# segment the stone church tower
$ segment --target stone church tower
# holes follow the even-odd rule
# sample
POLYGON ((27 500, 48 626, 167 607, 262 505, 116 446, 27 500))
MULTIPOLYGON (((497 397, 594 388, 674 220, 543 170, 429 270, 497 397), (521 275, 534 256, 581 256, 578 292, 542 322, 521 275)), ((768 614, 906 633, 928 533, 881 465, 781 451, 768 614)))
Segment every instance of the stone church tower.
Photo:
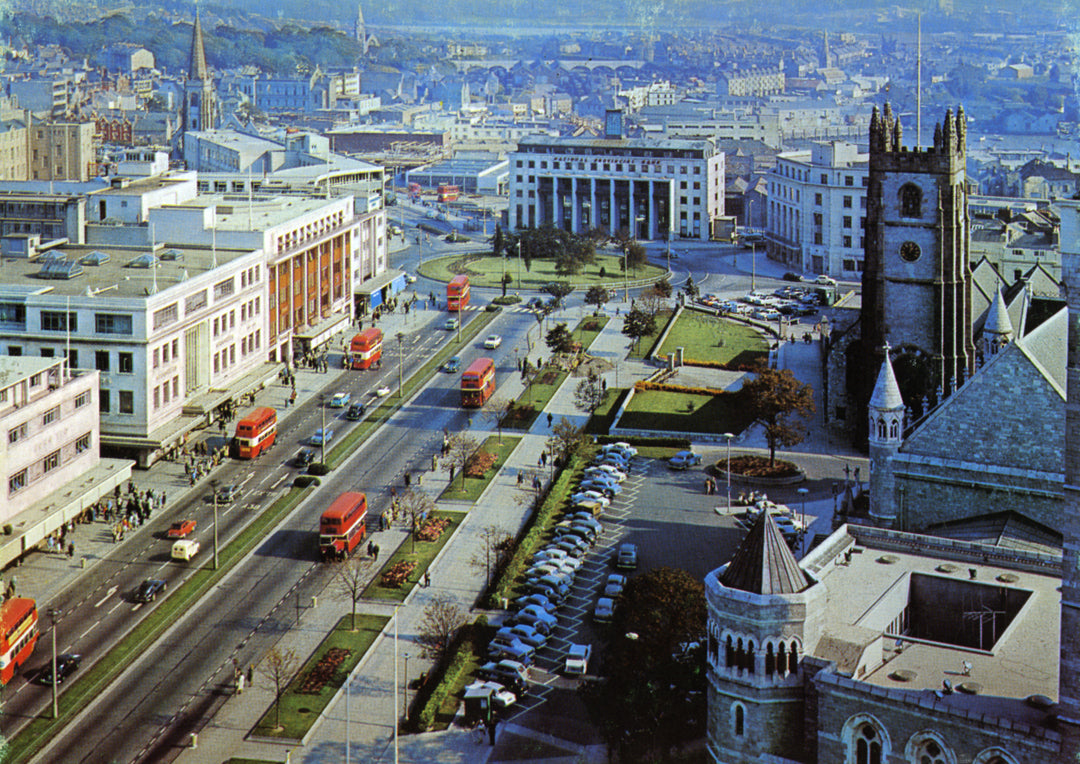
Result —
POLYGON ((903 442, 905 407, 889 355, 889 349, 886 345, 884 359, 868 407, 868 437, 870 461, 870 516, 878 526, 896 527, 898 517, 891 461, 903 442))
POLYGON ((181 131, 200 131, 214 129, 217 123, 216 106, 217 106, 213 78, 209 71, 206 59, 200 16, 196 9, 187 79, 184 84, 184 99, 182 111, 183 126, 181 131))

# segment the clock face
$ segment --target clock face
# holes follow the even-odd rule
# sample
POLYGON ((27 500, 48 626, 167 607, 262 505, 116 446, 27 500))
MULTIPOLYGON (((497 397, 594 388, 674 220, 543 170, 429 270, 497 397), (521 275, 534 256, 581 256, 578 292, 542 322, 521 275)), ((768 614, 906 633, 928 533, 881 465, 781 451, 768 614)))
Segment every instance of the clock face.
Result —
POLYGON ((914 242, 910 241, 906 241, 900 245, 899 252, 902 259, 907 262, 914 262, 921 256, 921 248, 914 242))

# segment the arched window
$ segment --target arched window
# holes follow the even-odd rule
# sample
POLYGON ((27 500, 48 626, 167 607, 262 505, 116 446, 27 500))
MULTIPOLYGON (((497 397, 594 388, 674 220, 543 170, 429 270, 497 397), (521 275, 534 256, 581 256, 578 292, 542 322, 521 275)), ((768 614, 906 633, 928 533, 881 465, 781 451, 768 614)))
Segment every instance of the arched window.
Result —
POLYGON ((775 666, 775 657, 772 644, 768 643, 766 647, 765 660, 765 675, 770 678, 774 672, 775 666))
POLYGON ((748 641, 746 655, 746 669, 749 674, 755 674, 755 649, 753 641, 748 641))
POLYGON ((889 431, 889 437, 894 439, 899 437, 899 425, 898 421, 894 419, 890 422, 889 431))
POLYGON ((732 705, 733 728, 734 735, 740 737, 745 734, 745 710, 742 704, 736 703, 732 705))
POLYGON ((778 674, 783 675, 787 672, 787 658, 784 643, 780 642, 777 648, 777 652, 776 669, 778 674))
POLYGON ((725 662, 727 668, 735 668, 737 667, 735 650, 732 637, 729 634, 726 639, 726 647, 725 662))
POLYGON ((743 641, 740 637, 737 642, 736 655, 736 664, 738 669, 745 669, 746 656, 743 641))
POLYGON ((1003 749, 997 746, 982 751, 972 760, 972 764, 1017 764, 1016 759, 1014 758, 1003 749))
POLYGON ((942 749, 935 741, 929 740, 922 744, 917 754, 916 760, 917 764, 946 764, 942 749))
POLYGON ((878 433, 878 437, 882 439, 887 438, 887 427, 886 423, 884 419, 879 419, 877 425, 878 433))
POLYGON ((793 674, 797 672, 798 668, 798 643, 792 640, 788 654, 788 671, 793 674))
POLYGON ((876 731, 870 724, 862 724, 856 732, 855 739, 855 764, 882 764, 882 747, 876 731))
POLYGON ((905 184, 900 190, 901 216, 907 218, 921 218, 922 192, 917 185, 912 184, 905 184))

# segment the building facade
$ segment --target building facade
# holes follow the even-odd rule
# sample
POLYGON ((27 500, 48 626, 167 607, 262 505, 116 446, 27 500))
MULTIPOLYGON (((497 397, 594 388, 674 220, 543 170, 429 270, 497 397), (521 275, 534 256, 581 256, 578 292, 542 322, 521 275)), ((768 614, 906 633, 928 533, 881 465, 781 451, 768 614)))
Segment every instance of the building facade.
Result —
POLYGON ((34 125, 30 131, 30 180, 56 180, 89 181, 96 161, 93 141, 95 126, 92 122, 48 122, 34 125))

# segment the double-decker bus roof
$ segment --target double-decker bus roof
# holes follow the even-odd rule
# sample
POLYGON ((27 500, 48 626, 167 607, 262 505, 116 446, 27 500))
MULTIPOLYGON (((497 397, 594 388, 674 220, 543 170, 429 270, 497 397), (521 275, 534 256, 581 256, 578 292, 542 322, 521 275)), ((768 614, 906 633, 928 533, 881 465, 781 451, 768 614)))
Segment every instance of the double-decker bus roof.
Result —
POLYGON ((327 519, 332 518, 344 518, 354 508, 357 503, 363 501, 366 505, 366 494, 358 492, 347 492, 340 495, 323 513, 322 517, 327 519))
POLYGON ((238 427, 246 425, 252 427, 272 416, 276 416, 276 410, 271 407, 260 407, 255 409, 249 414, 237 423, 238 427))
POLYGON ((463 373, 463 376, 478 376, 484 372, 489 366, 493 366, 493 359, 486 357, 481 357, 472 362, 463 373))
POLYGON ((382 330, 376 327, 371 327, 361 332, 354 336, 353 341, 369 342, 381 340, 382 336, 382 330))

